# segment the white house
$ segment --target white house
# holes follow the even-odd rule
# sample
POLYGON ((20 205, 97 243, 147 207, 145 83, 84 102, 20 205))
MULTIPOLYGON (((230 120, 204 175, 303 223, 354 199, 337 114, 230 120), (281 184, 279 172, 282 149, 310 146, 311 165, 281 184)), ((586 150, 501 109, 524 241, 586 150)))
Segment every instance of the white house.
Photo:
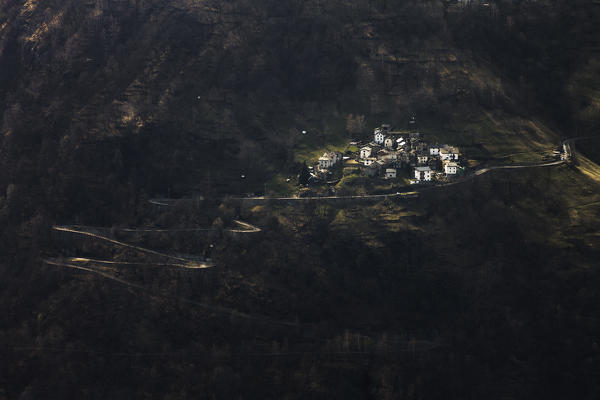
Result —
POLYGON ((458 148, 451 146, 443 146, 439 151, 439 153, 441 160, 458 160, 460 154, 458 148))
POLYGON ((431 171, 430 167, 426 166, 422 167, 417 167, 414 169, 415 173, 415 179, 419 181, 431 181, 431 171))
POLYGON ((370 157, 365 159, 364 158, 363 164, 366 166, 368 166, 376 162, 377 160, 376 158, 370 157))
POLYGON ((387 168, 385 171, 385 177, 389 179, 395 179, 397 175, 396 173, 396 169, 391 168, 387 168))
POLYGON ((342 154, 338 152, 325 152, 319 159, 319 168, 321 169, 325 169, 329 168, 333 166, 337 163, 342 160, 342 154))
POLYGON ((391 137, 386 137, 384 141, 384 147, 389 148, 393 148, 394 146, 394 139, 391 137))
POLYGON ((424 154, 421 154, 417 156, 418 163, 421 164, 425 164, 428 160, 428 156, 424 154))
POLYGON ((457 163, 453 162, 447 162, 446 164, 445 162, 444 170, 447 175, 453 175, 457 173, 458 167, 457 163))
POLYGON ((371 156, 372 148, 368 146, 365 146, 360 149, 360 157, 361 159, 365 159, 371 156))
POLYGON ((321 169, 325 169, 329 168, 335 164, 334 159, 330 156, 326 154, 325 154, 319 158, 319 168, 321 169))
POLYGON ((385 139, 385 135, 383 131, 379 129, 376 129, 374 132, 374 142, 378 144, 384 144, 385 139))
POLYGON ((440 147, 438 146, 432 146, 434 147, 430 147, 429 152, 430 155, 434 156, 438 156, 440 152, 440 147))

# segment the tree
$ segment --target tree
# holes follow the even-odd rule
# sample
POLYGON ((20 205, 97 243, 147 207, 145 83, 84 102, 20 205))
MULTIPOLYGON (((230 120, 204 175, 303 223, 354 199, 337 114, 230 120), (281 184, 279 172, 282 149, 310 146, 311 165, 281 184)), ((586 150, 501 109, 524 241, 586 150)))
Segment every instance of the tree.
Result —
POLYGON ((307 185, 310 177, 310 173, 307 166, 306 161, 304 161, 299 175, 298 183, 301 185, 307 185))

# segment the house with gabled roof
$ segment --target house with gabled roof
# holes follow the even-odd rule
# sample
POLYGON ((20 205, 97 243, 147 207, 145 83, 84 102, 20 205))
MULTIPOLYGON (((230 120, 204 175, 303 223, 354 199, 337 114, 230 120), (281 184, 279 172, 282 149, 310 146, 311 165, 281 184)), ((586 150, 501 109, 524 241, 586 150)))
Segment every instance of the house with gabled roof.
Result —
POLYGON ((458 148, 453 146, 448 146, 446 145, 439 150, 440 159, 443 160, 458 160, 459 158, 459 153, 460 155, 458 148))
POLYGON ((363 160, 363 164, 366 166, 368 166, 375 163, 377 160, 377 158, 373 157, 369 157, 363 160))
POLYGON ((361 159, 365 159, 371 156, 372 152, 372 148, 369 146, 365 146, 360 149, 360 157, 361 159))
POLYGON ((458 165, 457 163, 452 161, 449 161, 444 163, 444 170, 445 174, 449 175, 453 175, 457 174, 458 170, 458 165))
POLYGON ((342 154, 338 152, 332 152, 328 151, 323 154, 319 159, 319 168, 323 170, 331 167, 338 163, 338 162, 342 160, 342 154))
POLYGON ((389 136, 384 139, 384 147, 387 148, 393 149, 394 147, 395 141, 393 137, 389 136))
POLYGON ((420 182, 423 181, 431 181, 432 172, 429 166, 422 166, 418 167, 415 167, 414 170, 415 175, 415 179, 420 182))
POLYGON ((384 144, 384 143, 386 136, 383 130, 379 129, 376 129, 374 132, 374 142, 381 145, 384 144))

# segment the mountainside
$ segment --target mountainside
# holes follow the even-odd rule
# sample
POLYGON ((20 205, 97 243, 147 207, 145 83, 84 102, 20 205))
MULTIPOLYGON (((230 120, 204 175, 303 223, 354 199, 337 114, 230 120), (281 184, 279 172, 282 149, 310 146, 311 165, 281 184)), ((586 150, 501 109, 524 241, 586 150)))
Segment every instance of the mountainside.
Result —
MULTIPOLYGON (((425 129, 428 125, 458 142, 483 143, 484 154, 536 147, 530 142, 557 142, 545 136, 560 128, 572 133, 575 120, 582 119, 581 129, 595 128, 595 95, 585 78, 595 76, 595 63, 585 51, 588 25, 578 23, 594 17, 590 14, 577 15, 573 5, 556 5, 548 11, 529 4, 513 11, 505 2, 489 7, 450 8, 441 1, 385 3, 255 2, 70 2, 30 1, 5 3, 2 7, 2 46, 3 152, 4 186, 35 176, 39 187, 56 186, 44 182, 56 170, 66 175, 56 187, 71 179, 73 186, 85 183, 98 198, 108 176, 113 186, 132 185, 149 193, 205 191, 220 185, 223 192, 239 192, 239 170, 249 172, 246 186, 261 185, 263 176, 283 167, 293 169, 290 152, 298 140, 298 129, 308 128, 324 136, 339 134, 347 114, 365 115, 368 127, 387 120, 402 122, 415 113, 425 129), (555 30, 556 22, 565 30, 555 30)), ((69 199, 75 199, 66 187, 55 188, 69 199)))
POLYGON ((0 386, 0 398, 591 398, 598 396, 598 284, 600 173, 597 134, 600 123, 600 5, 597 1, 307 0, 0 0, 0 311, 0 386), (413 116, 418 130, 437 141, 457 145, 471 165, 534 164, 541 153, 556 150, 567 137, 587 137, 573 144, 574 162, 554 167, 499 171, 483 175, 458 185, 421 192, 417 198, 374 202, 248 203, 234 197, 287 191, 306 162, 327 148, 370 137, 373 128, 385 122, 406 130, 413 116), (86 262, 77 272, 43 260, 106 260, 99 269, 86 262), (192 254, 217 266, 203 271, 180 266, 192 254), (52 226, 87 226, 85 235, 53 231, 52 226), (192 198, 167 207, 147 202, 152 198, 192 198))

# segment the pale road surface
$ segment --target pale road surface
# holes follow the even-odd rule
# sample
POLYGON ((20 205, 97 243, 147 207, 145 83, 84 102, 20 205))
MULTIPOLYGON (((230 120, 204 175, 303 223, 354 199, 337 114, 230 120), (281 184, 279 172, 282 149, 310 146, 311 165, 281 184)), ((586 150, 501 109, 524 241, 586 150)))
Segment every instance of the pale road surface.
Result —
POLYGON ((120 265, 143 266, 156 266, 173 267, 177 267, 191 269, 201 269, 201 267, 196 267, 190 268, 187 264, 175 263, 158 263, 138 262, 116 261, 100 260, 96 259, 92 259, 81 257, 70 257, 68 258, 52 259, 53 261, 57 261, 73 263, 88 264, 102 264, 110 266, 111 265, 120 265))
MULTIPOLYGON (((257 233, 262 231, 262 229, 258 227, 242 221, 238 220, 233 220, 234 223, 245 229, 229 229, 207 228, 188 228, 166 229, 151 229, 143 228, 139 229, 135 228, 120 228, 116 227, 111 229, 118 231, 124 232, 128 232, 151 233, 155 232, 157 233, 166 232, 164 233, 173 232, 214 232, 219 231, 235 233, 257 233)), ((108 228, 99 228, 85 227, 91 229, 110 229, 108 228)), ((156 202, 151 204, 157 204, 156 202)), ((159 205, 165 205, 164 203, 159 205)))
POLYGON ((83 230, 83 227, 55 226, 52 228, 57 231, 73 233, 76 234, 90 237, 111 243, 120 246, 134 249, 141 252, 182 262, 181 266, 184 268, 193 269, 201 269, 213 267, 214 265, 171 255, 144 248, 119 241, 108 237, 83 230))
MULTIPOLYGON (((73 258, 44 260, 45 264, 93 273, 102 277, 132 288, 145 292, 151 297, 156 297, 173 299, 232 317, 236 316, 245 319, 292 327, 302 327, 302 325, 294 322, 280 320, 261 315, 242 313, 234 309, 197 302, 176 296, 149 293, 148 289, 141 285, 135 284, 99 270, 88 267, 89 264, 110 265, 158 265, 197 269, 213 267, 212 265, 174 256, 135 246, 112 239, 105 236, 82 230, 86 227, 55 226, 53 229, 87 236, 110 242, 117 245, 135 249, 142 252, 176 260, 183 263, 159 263, 155 264, 111 261, 96 260, 84 258, 73 258), (78 263, 84 265, 75 265, 71 263, 78 263)), ((511 165, 481 168, 463 180, 443 185, 432 186, 420 190, 457 184, 497 169, 510 169, 544 167, 560 165, 566 162, 565 160, 532 165, 511 165)), ((295 201, 296 200, 350 199, 402 197, 416 197, 418 190, 414 192, 357 196, 335 196, 304 198, 292 197, 284 197, 275 199, 295 201)), ((439 341, 430 341, 412 340, 406 341, 405 348, 399 351, 427 351, 440 346, 439 341)), ((151 232, 200 231, 211 230, 206 228, 194 228, 190 229, 120 229, 121 231, 136 232, 151 232)), ((244 233, 261 232, 260 228, 241 221, 233 221, 244 229, 230 229, 229 232, 244 233)), ((261 352, 253 354, 261 356, 303 355, 307 352, 261 352)), ((565 158, 569 159, 571 155, 570 143, 585 137, 567 139, 562 142, 565 158)), ((152 199, 150 203, 163 206, 173 205, 178 200, 170 199, 152 199)), ((358 354, 362 356, 363 352, 350 351, 331 352, 327 354, 358 354)), ((253 199, 271 200, 273 198, 255 197, 253 199)), ((389 350, 384 353, 389 354, 389 350)))

